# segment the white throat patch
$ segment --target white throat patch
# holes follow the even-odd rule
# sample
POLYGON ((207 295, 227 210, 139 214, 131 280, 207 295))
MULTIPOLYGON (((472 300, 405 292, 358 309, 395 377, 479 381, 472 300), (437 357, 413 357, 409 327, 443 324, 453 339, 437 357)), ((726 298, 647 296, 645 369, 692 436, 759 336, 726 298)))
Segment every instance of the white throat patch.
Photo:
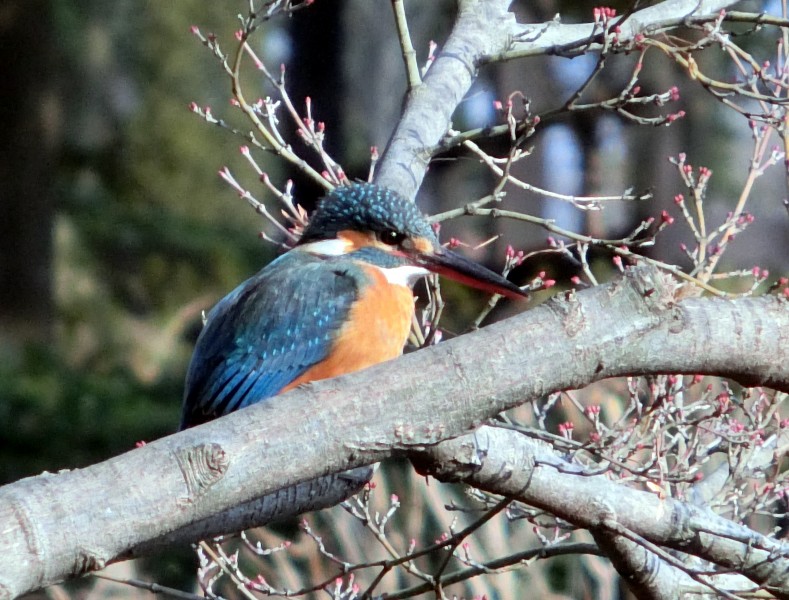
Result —
POLYGON ((301 246, 301 249, 311 254, 325 256, 341 256, 346 254, 350 251, 351 245, 348 241, 340 238, 330 239, 307 243, 301 246))
POLYGON ((413 265, 403 265, 401 266, 389 268, 377 267, 384 275, 389 283, 395 285, 399 285, 407 287, 412 287, 418 279, 429 274, 429 270, 413 265))
MULTIPOLYGON (((418 279, 429 274, 428 270, 418 266, 412 265, 403 265, 395 267, 386 268, 375 265, 370 265, 380 270, 390 284, 408 287, 412 287, 418 279)), ((300 249, 314 255, 325 256, 342 256, 348 254, 352 248, 352 243, 341 238, 337 238, 311 242, 300 246, 300 249)))

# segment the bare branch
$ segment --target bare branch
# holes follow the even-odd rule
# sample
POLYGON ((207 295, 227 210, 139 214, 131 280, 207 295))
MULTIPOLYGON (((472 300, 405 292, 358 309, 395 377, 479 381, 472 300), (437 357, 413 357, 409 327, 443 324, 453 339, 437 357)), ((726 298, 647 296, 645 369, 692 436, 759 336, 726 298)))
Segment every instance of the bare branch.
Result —
MULTIPOLYGON (((379 166, 375 183, 395 189, 407 197, 414 198, 432 157, 442 147, 441 142, 450 127, 452 114, 474 81, 478 67, 482 64, 533 55, 578 53, 589 50, 601 50, 604 31, 596 24, 566 25, 556 22, 538 25, 521 25, 516 23, 512 14, 507 12, 509 2, 505 0, 467 0, 461 3, 459 17, 445 46, 429 70, 417 93, 412 94, 379 166)), ((621 42, 632 40, 635 36, 682 24, 691 17, 708 19, 727 6, 734 4, 734 0, 668 0, 629 15, 617 35, 621 42)))
POLYGON ((376 177, 377 184, 397 190, 407 198, 413 198, 421 183, 434 150, 449 128, 452 114, 476 78, 477 65, 483 56, 503 51, 509 46, 511 33, 516 24, 513 15, 507 12, 509 0, 466 0, 460 3, 460 13, 451 35, 428 71, 422 83, 409 98, 404 112, 381 160, 376 177))
MULTIPOLYGON (((604 30, 597 23, 573 24, 563 24, 558 21, 533 25, 518 25, 517 30, 511 32, 513 36, 513 44, 506 50, 498 53, 487 55, 481 60, 486 63, 506 61, 518 58, 548 54, 564 56, 574 56, 587 51, 600 51, 604 46, 604 30)), ((624 20, 616 36, 620 42, 632 40, 636 35, 655 33, 665 29, 680 26, 695 19, 705 21, 717 16, 720 11, 736 3, 736 0, 668 0, 632 13, 624 20)))
POLYGON ((421 78, 419 69, 416 58, 416 53, 412 43, 405 12, 405 9, 403 0, 392 0, 392 4, 399 41, 406 70, 409 93, 421 84, 421 78))
MULTIPOLYGON (((547 445, 507 430, 483 426, 473 434, 429 447, 419 455, 416 465, 419 470, 443 481, 462 481, 483 490, 516 498, 532 506, 545 510, 577 526, 620 534, 632 532, 634 538, 694 555, 727 569, 734 570, 782 599, 789 598, 789 580, 785 577, 789 566, 789 547, 745 527, 726 520, 707 510, 614 483, 605 476, 581 476, 584 467, 563 460, 547 445)), ((717 588, 713 578, 688 567, 686 573, 709 588, 717 588)), ((736 577, 732 580, 743 590, 752 590, 754 586, 743 585, 736 577)))
POLYGON ((607 377, 648 373, 706 373, 729 376, 749 385, 760 384, 789 391, 789 312, 786 299, 776 297, 727 299, 689 298, 678 303, 673 295, 676 282, 650 268, 631 270, 621 281, 561 297, 526 313, 470 334, 355 374, 310 385, 84 469, 29 478, 0 489, 0 589, 8 598, 67 577, 99 569, 141 545, 189 524, 293 484, 372 463, 388 456, 460 435, 499 412, 554 390, 573 389, 607 377))

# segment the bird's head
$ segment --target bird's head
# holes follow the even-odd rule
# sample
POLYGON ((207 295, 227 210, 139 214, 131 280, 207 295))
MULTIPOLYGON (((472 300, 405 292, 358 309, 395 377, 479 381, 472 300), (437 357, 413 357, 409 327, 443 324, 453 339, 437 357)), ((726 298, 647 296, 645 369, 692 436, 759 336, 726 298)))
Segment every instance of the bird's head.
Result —
POLYGON ((299 242, 301 249, 315 254, 329 256, 352 255, 357 259, 379 266, 392 281, 411 284, 417 279, 431 272, 440 274, 477 288, 511 297, 526 296, 522 290, 500 275, 441 246, 428 221, 415 205, 393 191, 373 184, 356 184, 337 188, 321 200, 299 242))

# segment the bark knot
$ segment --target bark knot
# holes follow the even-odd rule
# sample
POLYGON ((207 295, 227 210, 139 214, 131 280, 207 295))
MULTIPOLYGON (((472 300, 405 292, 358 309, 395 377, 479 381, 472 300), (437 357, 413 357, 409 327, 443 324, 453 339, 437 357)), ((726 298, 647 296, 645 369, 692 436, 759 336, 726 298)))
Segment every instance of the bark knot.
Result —
POLYGON ((556 296, 549 302, 548 306, 559 316, 563 330, 569 338, 574 338, 587 326, 586 317, 583 307, 574 294, 566 294, 564 297, 556 296))
POLYGON ((90 572, 101 570, 106 567, 106 561, 95 553, 85 549, 80 549, 74 563, 72 571, 74 575, 80 576, 90 572))
POLYGON ((200 444, 192 447, 179 449, 176 453, 176 458, 187 487, 188 498, 192 500, 202 495, 211 487, 223 478, 229 466, 229 457, 221 445, 216 443, 200 444))

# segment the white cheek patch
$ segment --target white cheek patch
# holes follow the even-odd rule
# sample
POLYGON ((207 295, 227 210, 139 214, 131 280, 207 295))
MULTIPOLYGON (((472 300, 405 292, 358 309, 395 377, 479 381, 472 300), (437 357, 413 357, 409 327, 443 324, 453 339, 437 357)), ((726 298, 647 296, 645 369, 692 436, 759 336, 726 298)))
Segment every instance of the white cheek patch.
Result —
POLYGON ((405 265, 397 267, 387 268, 378 267, 390 284, 410 287, 414 285, 418 279, 429 274, 429 270, 413 265, 405 265))
POLYGON ((301 249, 311 254, 323 256, 341 256, 350 252, 353 244, 347 240, 338 238, 308 243, 301 246, 301 249))

